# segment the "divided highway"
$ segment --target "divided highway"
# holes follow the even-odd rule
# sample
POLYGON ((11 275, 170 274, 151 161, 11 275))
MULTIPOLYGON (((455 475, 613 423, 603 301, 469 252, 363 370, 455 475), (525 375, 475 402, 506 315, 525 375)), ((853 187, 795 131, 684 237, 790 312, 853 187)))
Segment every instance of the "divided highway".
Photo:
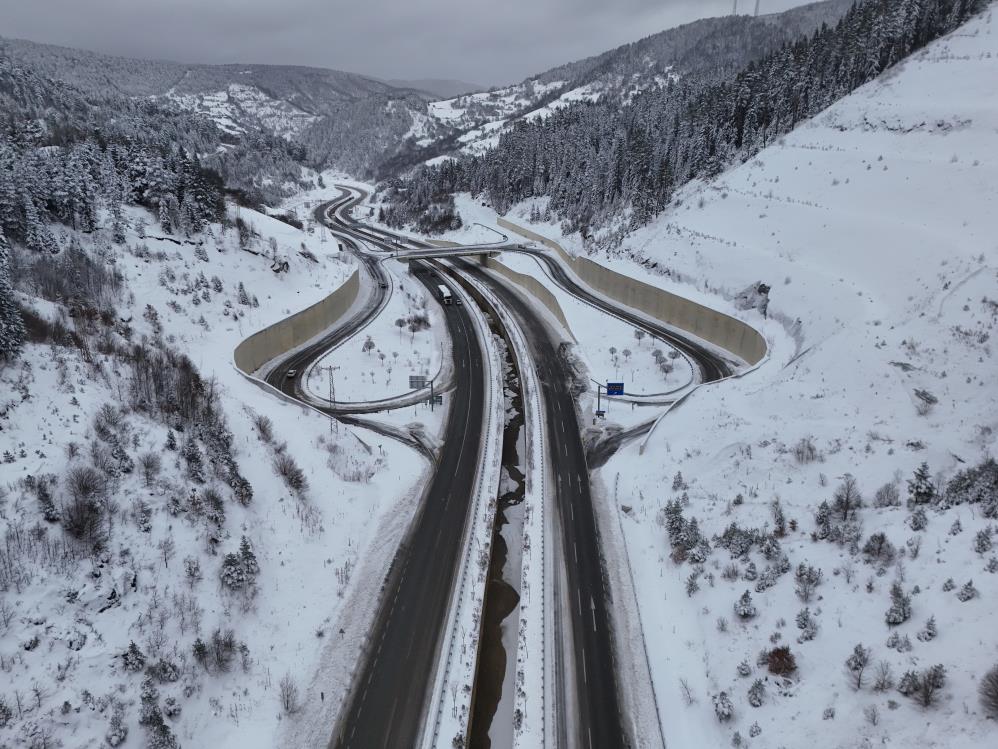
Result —
MULTIPOLYGON (((443 457, 425 494, 419 514, 392 567, 366 657, 329 747, 415 747, 418 743, 451 592, 456 576, 481 446, 486 374, 481 349, 466 310, 456 306, 445 308, 447 325, 454 344, 455 402, 463 407, 449 409, 443 457)), ((558 731, 560 747, 629 747, 618 687, 611 613, 612 595, 607 584, 585 450, 582 440, 570 365, 560 354, 559 343, 540 312, 503 280, 472 263, 452 257, 455 270, 485 284, 511 313, 525 335, 541 384, 546 436, 556 501, 564 575, 554 610, 570 621, 568 629, 557 628, 566 657, 559 672, 566 681, 559 685, 558 731)), ((702 382, 715 381, 731 374, 731 364, 706 346, 598 295, 580 284, 549 254, 520 245, 504 245, 494 249, 529 254, 544 266, 550 278, 572 295, 682 350, 699 369, 702 382)), ((348 244, 363 262, 377 289, 341 331, 290 357, 270 374, 270 382, 292 396, 298 391, 297 378, 286 378, 289 369, 302 371, 328 348, 361 328, 384 307, 390 287, 377 256, 348 244)), ((431 251, 433 246, 362 225, 350 218, 349 210, 367 197, 345 195, 316 209, 316 216, 340 236, 368 243, 389 254, 404 252, 399 242, 431 251)), ((438 279, 421 261, 412 261, 418 277, 432 293, 438 279)))
POLYGON ((536 310, 506 284, 469 262, 456 260, 455 267, 488 287, 515 318, 527 341, 540 383, 544 411, 548 466, 553 475, 558 518, 561 526, 566 588, 554 605, 567 604, 560 614, 571 620, 572 670, 574 674, 575 710, 559 710, 559 746, 610 749, 628 746, 621 713, 614 658, 613 634, 609 609, 613 599, 606 583, 584 447, 582 442, 570 367, 559 353, 559 344, 552 337, 548 326, 536 310))
MULTIPOLYGON (((459 564, 480 461, 486 400, 486 365, 475 325, 466 308, 454 305, 443 308, 454 356, 454 406, 448 412, 444 435, 446 443, 407 537, 402 541, 383 586, 381 603, 351 690, 329 743, 331 749, 382 749, 418 746, 433 676, 443 642, 444 627, 459 564)), ((355 334, 380 313, 391 294, 391 279, 376 256, 362 251, 348 233, 364 241, 373 241, 329 220, 328 215, 361 200, 344 191, 344 196, 316 208, 317 218, 336 230, 347 248, 359 258, 368 276, 369 295, 347 321, 330 334, 286 358, 271 370, 266 380, 291 398, 302 399, 301 380, 308 368, 331 348, 355 334)), ((428 266, 416 264, 415 275, 434 298, 437 279, 428 266)), ((325 412, 339 414, 342 409, 322 408, 325 412)))

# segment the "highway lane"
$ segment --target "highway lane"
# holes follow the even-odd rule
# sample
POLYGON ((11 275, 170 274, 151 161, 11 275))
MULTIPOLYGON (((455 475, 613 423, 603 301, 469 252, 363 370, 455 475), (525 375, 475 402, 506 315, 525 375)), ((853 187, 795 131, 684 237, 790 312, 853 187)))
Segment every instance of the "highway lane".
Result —
MULTIPOLYGON (((457 306, 442 307, 453 344, 455 386, 445 428, 445 445, 410 533, 400 547, 369 642, 367 657, 355 683, 344 715, 339 719, 329 747, 416 747, 432 687, 432 676, 441 651, 448 606, 456 578, 477 473, 483 435, 482 426, 485 403, 485 363, 472 321, 466 310, 457 306)), ((316 214, 331 224, 330 212, 338 217, 364 196, 321 205, 316 214)), ((437 279, 424 264, 415 265, 416 277, 435 298, 437 279)), ((380 268, 379 260, 368 254, 369 268, 380 268)), ((342 234, 351 230, 338 221, 335 225, 342 234)))
POLYGON ((614 657, 613 634, 609 609, 612 599, 606 583, 584 447, 582 442, 575 397, 571 388, 572 374, 568 363, 559 353, 559 344, 537 312, 525 299, 502 282, 471 263, 459 260, 454 266, 488 286, 513 315, 525 335, 541 386, 548 452, 548 464, 552 471, 565 560, 566 589, 562 598, 569 606, 563 612, 571 621, 575 702, 573 714, 563 729, 571 735, 562 736, 561 746, 606 749, 629 746, 621 714, 614 657))
MULTIPOLYGON (((328 743, 331 749, 373 749, 417 746, 420 737, 434 672, 442 648, 446 616, 458 570, 480 459, 486 398, 486 364, 473 321, 465 307, 443 306, 444 318, 453 344, 454 372, 453 406, 448 411, 444 434, 444 446, 410 528, 397 553, 382 589, 382 597, 355 680, 328 743)), ((268 382, 293 398, 301 399, 301 378, 310 365, 335 346, 361 329, 383 309, 391 292, 391 280, 381 265, 381 258, 361 251, 339 224, 329 220, 328 216, 363 199, 346 194, 315 209, 319 220, 337 230, 348 249, 360 259, 373 284, 372 292, 351 318, 326 337, 281 361, 268 375, 268 382), (297 370, 295 377, 287 377, 289 370, 297 370)), ((414 265, 416 279, 425 285, 430 295, 435 298, 438 279, 423 262, 414 265)), ((339 412, 336 408, 320 408, 328 413, 339 412)))
MULTIPOLYGON (((381 609, 371 631, 366 658, 353 687, 345 713, 340 718, 329 744, 331 748, 417 747, 435 668, 441 650, 447 611, 458 568, 480 456, 486 384, 485 363, 471 318, 461 306, 444 307, 447 326, 454 343, 455 369, 454 407, 448 410, 445 446, 409 536, 403 542, 384 590, 381 609)), ((432 292, 437 280, 425 270, 416 275, 432 292)))

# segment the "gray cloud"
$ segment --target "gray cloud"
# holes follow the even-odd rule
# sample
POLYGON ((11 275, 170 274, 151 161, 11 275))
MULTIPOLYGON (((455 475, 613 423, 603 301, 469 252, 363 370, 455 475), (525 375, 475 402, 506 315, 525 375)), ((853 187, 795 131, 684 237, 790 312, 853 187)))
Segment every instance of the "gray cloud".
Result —
MULTIPOLYGON (((488 84, 514 81, 562 63, 590 55, 697 18, 731 13, 732 0, 425 0, 280 0, 12 0, 3 11, 2 35, 120 55, 210 63, 242 62, 311 65, 353 71, 385 78, 453 78, 488 84)), ((761 0, 764 13, 803 4, 806 0, 761 0)), ((751 12, 755 0, 739 0, 739 11, 751 12)))

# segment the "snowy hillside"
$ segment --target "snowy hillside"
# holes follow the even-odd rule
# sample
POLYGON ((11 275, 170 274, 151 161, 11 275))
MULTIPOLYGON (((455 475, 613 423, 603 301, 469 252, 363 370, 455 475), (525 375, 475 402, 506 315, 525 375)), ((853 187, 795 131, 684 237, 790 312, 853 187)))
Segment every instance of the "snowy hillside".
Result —
MULTIPOLYGON (((0 691, 0 744, 7 746, 119 746, 278 746, 286 718, 320 695, 309 686, 325 652, 352 660, 370 605, 371 577, 379 578, 412 508, 402 496, 424 470, 423 460, 393 440, 377 443, 264 392, 234 369, 230 353, 245 336, 327 295, 356 269, 332 241, 251 211, 231 209, 225 223, 211 225, 202 242, 163 236, 145 211, 126 207, 124 242, 114 242, 106 213, 92 235, 54 229, 62 254, 48 259, 15 247, 14 274, 29 333, 21 358, 0 370, 2 457, 0 468, 0 650, 5 676, 0 691)), ((336 670, 321 679, 326 697, 332 700, 343 673, 336 670)), ((351 340, 351 358, 372 357, 351 340)))
POLYGON ((706 184, 690 185, 656 222, 626 237, 614 267, 691 295, 732 296, 757 281, 771 286, 770 319, 742 312, 768 335, 772 354, 759 370, 741 379, 702 389, 658 424, 643 451, 636 444, 611 460, 601 475, 610 501, 613 556, 632 576, 665 739, 673 746, 839 747, 866 746, 982 747, 994 743, 994 724, 985 720, 976 694, 979 680, 998 660, 993 621, 998 610, 998 561, 994 548, 998 479, 993 468, 962 475, 998 455, 998 393, 993 339, 998 323, 998 28, 992 9, 807 123, 742 166, 706 184))

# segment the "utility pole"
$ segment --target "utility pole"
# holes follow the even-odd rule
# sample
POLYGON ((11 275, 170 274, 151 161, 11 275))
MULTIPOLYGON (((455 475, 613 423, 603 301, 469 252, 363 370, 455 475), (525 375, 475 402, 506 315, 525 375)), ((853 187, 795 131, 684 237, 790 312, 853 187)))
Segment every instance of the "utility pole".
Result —
POLYGON ((760 8, 760 4, 761 0, 756 0, 754 16, 758 18, 760 8))
POLYGON ((732 15, 737 15, 737 4, 738 0, 733 0, 733 8, 732 15))
MULTIPOLYGON (((325 368, 328 375, 328 387, 330 408, 335 404, 335 394, 334 371, 340 368, 339 366, 329 366, 325 368)), ((338 433, 338 421, 334 416, 330 415, 330 435, 332 435, 335 429, 336 433, 338 433)))

